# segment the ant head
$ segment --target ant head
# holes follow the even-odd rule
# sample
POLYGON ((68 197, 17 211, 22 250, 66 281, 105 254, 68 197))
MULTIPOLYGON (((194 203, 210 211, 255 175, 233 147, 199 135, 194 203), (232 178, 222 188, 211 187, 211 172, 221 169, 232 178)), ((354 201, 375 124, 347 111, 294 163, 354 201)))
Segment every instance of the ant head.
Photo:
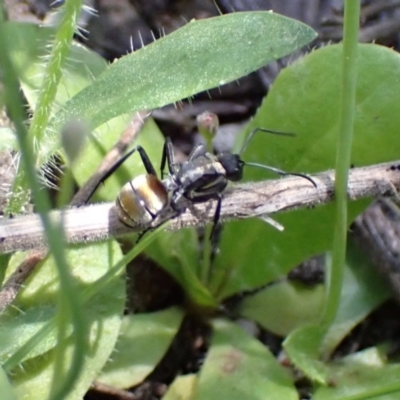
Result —
POLYGON ((243 167, 245 164, 238 154, 234 154, 227 152, 218 154, 218 160, 226 171, 226 178, 231 181, 240 181, 243 177, 243 167))
MULTIPOLYGON (((224 152, 217 155, 218 160, 221 164, 225 170, 226 178, 231 181, 239 181, 243 179, 243 169, 244 165, 251 165, 256 166, 253 164, 249 164, 244 162, 240 157, 245 150, 252 139, 257 132, 263 132, 281 135, 292 136, 294 134, 275 131, 270 130, 262 128, 256 128, 251 132, 240 150, 239 154, 233 154, 228 152, 224 152)), ((256 165, 262 168, 263 166, 256 165)))

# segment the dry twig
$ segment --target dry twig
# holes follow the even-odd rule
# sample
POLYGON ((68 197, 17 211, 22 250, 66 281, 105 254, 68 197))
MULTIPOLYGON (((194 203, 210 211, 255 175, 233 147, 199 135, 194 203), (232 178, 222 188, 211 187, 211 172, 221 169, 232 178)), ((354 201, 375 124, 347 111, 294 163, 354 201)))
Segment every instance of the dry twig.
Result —
MULTIPOLYGON (((222 221, 272 214, 281 211, 303 208, 312 207, 332 201, 334 190, 334 171, 329 171, 312 177, 318 188, 313 187, 308 181, 300 177, 288 177, 283 179, 249 183, 236 186, 225 194, 222 203, 222 221)), ((105 240, 137 231, 143 230, 143 226, 138 225, 135 229, 127 227, 120 223, 116 214, 114 203, 104 203, 78 208, 71 208, 50 213, 52 218, 62 219, 67 238, 70 243, 86 243, 105 240)), ((348 191, 349 199, 354 200, 364 197, 390 196, 395 194, 400 185, 400 161, 350 170, 348 191)), ((0 223, 0 253, 39 248, 45 246, 43 229, 38 215, 28 215, 10 219, 3 219, 0 223)), ((207 203, 196 205, 171 222, 168 228, 174 230, 189 226, 202 225, 212 221, 216 204, 212 201, 207 203)), ((166 218, 168 213, 160 218, 166 218)), ((156 224, 161 221, 157 219, 156 224)))

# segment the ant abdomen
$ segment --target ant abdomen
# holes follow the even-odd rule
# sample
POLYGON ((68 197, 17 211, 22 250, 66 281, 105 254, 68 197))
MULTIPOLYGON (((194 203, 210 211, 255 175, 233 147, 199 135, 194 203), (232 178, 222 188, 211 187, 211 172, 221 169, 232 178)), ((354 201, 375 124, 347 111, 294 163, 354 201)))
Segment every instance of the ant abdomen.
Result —
POLYGON ((117 214, 121 222, 126 225, 132 227, 139 225, 150 225, 168 204, 168 191, 161 181, 154 175, 147 174, 138 176, 124 185, 119 193, 116 202, 116 206, 117 214))

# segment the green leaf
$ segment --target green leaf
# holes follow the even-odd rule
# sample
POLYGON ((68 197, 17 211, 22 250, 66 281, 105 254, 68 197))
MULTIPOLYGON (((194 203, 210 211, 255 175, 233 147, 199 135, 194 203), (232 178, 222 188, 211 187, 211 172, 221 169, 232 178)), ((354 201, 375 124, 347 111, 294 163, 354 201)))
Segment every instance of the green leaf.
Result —
POLYGON ((391 291, 387 283, 371 262, 351 240, 348 248, 345 272, 339 308, 334 322, 330 327, 324 338, 321 349, 321 353, 324 359, 328 358, 330 354, 350 331, 363 320, 376 308, 386 300, 391 297, 391 291))
POLYGON ((226 320, 218 319, 213 321, 214 332, 209 350, 204 364, 201 370, 195 400, 210 399, 228 399, 232 400, 249 398, 250 393, 252 399, 297 399, 298 395, 288 374, 264 345, 243 331, 239 326, 226 320))
POLYGON ((3 369, 4 368, 0 368, 0 392, 2 395, 2 399, 7 400, 17 400, 17 397, 11 384, 6 374, 3 369))
POLYGON ((325 366, 319 359, 319 352, 321 341, 326 331, 321 326, 313 325, 307 325, 299 328, 292 332, 286 339, 283 345, 286 352, 289 358, 296 368, 303 372, 310 379, 321 384, 326 384, 328 380, 327 372, 325 366))
MULTIPOLYGON (((68 398, 81 398, 108 358, 117 339, 125 303, 125 285, 119 274, 109 281, 108 285, 104 286, 93 295, 82 307, 88 327, 87 347, 80 350, 91 356, 86 358, 79 379, 72 389, 68 398)), ((15 302, 15 308, 9 309, 0 316, 0 324, 4 329, 2 336, 6 336, 8 323, 13 334, 20 336, 8 336, 6 344, 12 350, 16 350, 35 334, 42 326, 49 323, 54 316, 58 286, 58 274, 51 257, 39 268, 30 277, 15 302)), ((12 372, 12 381, 19 396, 29 395, 33 399, 42 399, 48 396, 54 369, 54 349, 57 344, 57 332, 53 329, 38 345, 28 350, 17 367, 12 372)), ((90 291, 97 282, 121 256, 120 248, 115 244, 99 244, 69 250, 67 254, 69 263, 76 279, 76 287, 83 295, 86 291, 90 291)), ((71 360, 72 346, 67 347, 64 364, 68 366, 71 360)), ((72 326, 68 325, 66 337, 72 332, 72 326)), ((1 349, 4 357, 6 349, 1 349)))
POLYGON ((338 312, 335 320, 327 332, 323 331, 322 327, 318 325, 310 325, 296 330, 287 337, 284 346, 293 364, 312 379, 319 382, 326 382, 327 375, 322 373, 320 358, 327 359, 331 353, 347 334, 375 308, 390 296, 390 291, 386 283, 369 261, 352 242, 348 248, 347 263, 345 270, 344 281, 338 312))
POLYGON ((386 358, 382 351, 376 348, 370 348, 358 353, 356 353, 340 361, 331 364, 328 369, 331 385, 317 388, 313 397, 314 400, 355 400, 360 399, 383 400, 400 399, 400 384, 399 380, 400 368, 400 364, 387 364, 385 358, 386 358))
MULTIPOLYGON (((238 78, 258 68, 272 60, 287 54, 310 41, 316 34, 311 28, 297 21, 269 12, 249 13, 238 13, 189 23, 184 27, 146 47, 122 58, 106 69, 106 63, 101 57, 79 44, 74 43, 59 86, 52 112, 55 113, 38 148, 39 164, 43 164, 50 156, 60 149, 59 131, 71 119, 81 118, 91 123, 94 129, 115 117, 141 110, 159 107, 238 78)), ((53 29, 25 23, 7 22, 7 34, 12 40, 11 57, 20 74, 22 88, 32 110, 35 106, 45 66, 43 60, 48 54, 48 47, 54 36, 53 29)))
POLYGON ((146 250, 146 254, 170 273, 181 285, 187 296, 194 304, 208 308, 216 308, 218 304, 208 289, 200 282, 199 273, 200 258, 198 236, 196 230, 192 229, 184 229, 172 234, 169 232, 162 232, 153 243, 152 242, 146 250))
MULTIPOLYGON (((21 347, 24 343, 48 323, 55 314, 56 309, 54 305, 50 306, 39 306, 26 310, 22 313, 15 315, 15 313, 5 313, 1 316, 0 339, 0 359, 3 364, 6 361, 8 357, 21 347)), ((53 335, 45 339, 29 353, 29 357, 34 357, 51 349, 56 345, 56 337, 53 335)))
MULTIPOLYGON (((313 172, 326 170, 334 167, 336 132, 338 128, 341 45, 326 47, 315 51, 281 72, 247 131, 255 127, 262 127, 297 134, 294 138, 258 133, 243 156, 244 161, 255 161, 294 172, 313 172)), ((225 297, 236 292, 260 286, 285 274, 295 266, 311 256, 323 253, 331 247, 334 215, 334 206, 330 204, 310 210, 288 212, 273 216, 286 228, 282 233, 264 223, 254 220, 227 224, 222 238, 220 255, 216 260, 215 269, 224 271, 228 268, 234 272, 219 296, 225 297), (242 244, 233 248, 232 243, 242 244)), ((376 45, 359 45, 358 62, 357 98, 352 162, 356 167, 398 159, 400 143, 400 121, 396 116, 400 114, 400 94, 393 82, 400 79, 400 56, 390 49, 376 45)), ((349 222, 369 204, 368 200, 349 203, 349 222)), ((258 180, 267 178, 267 172, 248 167, 245 172, 246 179, 258 180)), ((314 190, 310 183, 310 190, 314 190)))
POLYGON ((312 29, 297 21, 269 12, 246 12, 229 14, 223 16, 191 22, 167 36, 114 62, 95 82, 69 101, 50 123, 49 132, 58 132, 66 122, 77 115, 91 122, 94 128, 119 115, 145 109, 153 109, 182 99, 208 89, 236 79, 253 71, 273 60, 286 55, 309 42, 316 36, 312 29))
POLYGON ((169 387, 167 393, 161 398, 164 400, 179 400, 184 399, 189 400, 194 398, 195 392, 197 386, 198 378, 198 374, 189 374, 187 375, 179 376, 173 381, 169 387))
MULTIPOLYGON (((281 336, 286 336, 293 330, 305 324, 317 323, 324 300, 324 291, 322 285, 310 287, 285 281, 270 286, 259 292, 244 299, 239 309, 241 315, 254 320, 267 329, 281 336)), ((384 301, 390 297, 391 293, 387 283, 370 262, 351 241, 348 248, 347 265, 345 270, 344 283, 338 313, 334 323, 330 328, 324 338, 321 351, 325 360, 349 332, 371 312, 384 301)))
MULTIPOLYGON (((252 127, 260 126, 296 134, 295 138, 286 138, 274 135, 259 134, 248 148, 252 158, 266 160, 272 165, 291 171, 312 172, 319 172, 333 167, 335 160, 335 143, 339 119, 340 61, 342 45, 333 45, 316 50, 281 72, 251 125, 252 127)), ((399 123, 392 113, 400 111, 400 106, 396 101, 400 96, 393 84, 393 77, 400 76, 400 57, 398 53, 385 47, 373 44, 360 44, 357 69, 358 73, 356 95, 355 131, 352 155, 352 162, 356 167, 398 159, 398 153, 389 145, 400 141, 397 134, 399 123)), ((264 172, 249 169, 248 173, 251 178, 265 176, 264 172)))
POLYGON ((283 281, 272 285, 253 295, 246 296, 239 308, 240 316, 254 320, 266 329, 271 331, 280 336, 285 336, 295 329, 306 324, 317 323, 321 313, 324 300, 324 289, 323 285, 316 285, 311 287, 288 281, 283 281))
POLYGON ((128 388, 140 383, 153 371, 155 367, 165 354, 176 334, 182 321, 183 316, 182 311, 172 308, 160 312, 125 316, 123 320, 117 344, 111 360, 105 366, 103 370, 97 379, 99 382, 120 388, 128 388))

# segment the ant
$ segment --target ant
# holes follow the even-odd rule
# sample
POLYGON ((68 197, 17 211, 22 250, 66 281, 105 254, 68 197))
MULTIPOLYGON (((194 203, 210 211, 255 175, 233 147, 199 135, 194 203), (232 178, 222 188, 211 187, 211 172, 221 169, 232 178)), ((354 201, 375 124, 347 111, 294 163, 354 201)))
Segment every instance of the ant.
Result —
POLYGON ((314 187, 316 187, 315 183, 309 176, 299 173, 286 172, 277 168, 257 163, 242 161, 241 156, 246 149, 256 133, 261 131, 266 133, 290 136, 295 136, 291 133, 280 132, 262 128, 255 128, 248 136, 239 153, 235 154, 228 152, 222 152, 216 155, 206 151, 205 144, 199 144, 192 152, 186 161, 180 164, 175 164, 173 153, 173 148, 171 140, 167 138, 164 146, 161 164, 161 174, 163 179, 166 163, 170 173, 167 182, 168 191, 172 191, 171 206, 175 211, 179 212, 184 210, 179 210, 180 199, 183 197, 193 203, 198 203, 205 202, 212 199, 218 201, 213 219, 213 227, 210 238, 214 237, 215 231, 220 219, 223 192, 227 186, 229 181, 236 182, 243 179, 243 172, 244 166, 251 166, 268 170, 283 176, 289 175, 302 177, 311 182, 314 187))
POLYGON ((216 239, 216 229, 220 221, 222 199, 224 191, 230 181, 236 182, 242 180, 244 166, 252 166, 268 170, 283 176, 289 175, 301 177, 308 180, 316 188, 315 182, 306 174, 288 172, 266 165, 242 161, 241 156, 256 133, 260 132, 290 136, 295 134, 274 131, 262 128, 256 128, 250 134, 243 145, 239 153, 223 152, 215 155, 207 151, 204 144, 200 144, 193 149, 186 162, 176 164, 173 152, 173 146, 170 138, 166 138, 163 149, 161 163, 161 181, 157 176, 155 169, 143 147, 138 146, 131 150, 111 167, 99 181, 90 194, 85 203, 87 203, 99 186, 113 173, 135 152, 139 153, 147 174, 138 176, 123 186, 116 201, 118 217, 123 224, 131 227, 141 225, 147 228, 143 233, 156 227, 150 225, 168 208, 174 212, 160 222, 157 226, 181 214, 187 207, 187 202, 194 203, 201 203, 210 200, 217 200, 217 205, 214 213, 211 239, 214 246, 216 239), (170 174, 164 179, 166 165, 170 174))

